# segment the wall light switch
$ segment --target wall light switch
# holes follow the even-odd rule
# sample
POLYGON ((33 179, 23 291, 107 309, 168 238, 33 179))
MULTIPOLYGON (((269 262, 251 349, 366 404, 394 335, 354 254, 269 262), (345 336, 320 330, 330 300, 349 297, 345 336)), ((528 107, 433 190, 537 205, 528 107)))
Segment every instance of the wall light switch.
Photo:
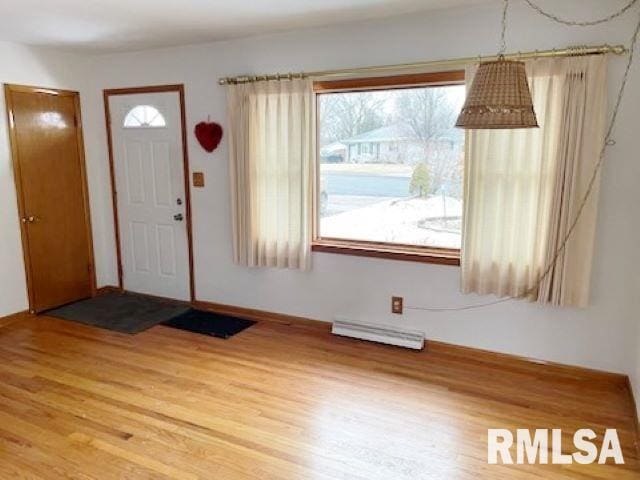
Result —
POLYGON ((202 172, 193 172, 193 186, 196 187, 201 188, 205 186, 204 173, 202 172))

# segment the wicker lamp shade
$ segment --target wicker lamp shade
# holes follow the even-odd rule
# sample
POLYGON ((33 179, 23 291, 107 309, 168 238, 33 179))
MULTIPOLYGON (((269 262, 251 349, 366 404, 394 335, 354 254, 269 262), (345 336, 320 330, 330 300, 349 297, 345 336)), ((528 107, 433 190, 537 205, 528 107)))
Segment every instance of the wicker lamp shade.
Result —
POLYGON ((500 59, 496 61, 481 62, 455 126, 467 129, 503 129, 534 128, 538 125, 526 76, 525 66, 523 62, 500 59))

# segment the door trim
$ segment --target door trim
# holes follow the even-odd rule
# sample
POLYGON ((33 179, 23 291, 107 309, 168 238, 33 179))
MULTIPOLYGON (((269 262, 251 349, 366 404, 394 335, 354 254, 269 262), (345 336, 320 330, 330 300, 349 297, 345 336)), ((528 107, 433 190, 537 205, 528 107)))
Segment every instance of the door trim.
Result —
POLYGON ((108 149, 109 164, 115 239, 116 245, 118 287, 123 290, 123 276, 122 257, 120 241, 120 233, 114 160, 111 121, 111 114, 109 104, 110 96, 135 94, 177 92, 179 96, 181 127, 181 134, 185 190, 185 205, 187 237, 190 299, 195 302, 195 284, 193 262, 193 242, 190 185, 190 173, 187 140, 184 84, 174 84, 172 85, 163 85, 123 88, 104 89, 103 93, 108 149))
MULTIPOLYGON (((75 91, 44 87, 29 86, 12 84, 4 84, 4 90, 12 160, 18 207, 19 219, 24 218, 26 214, 22 186, 22 179, 19 162, 19 157, 16 128, 14 122, 12 92, 33 93, 42 93, 51 95, 72 97, 74 101, 74 113, 76 120, 76 131, 81 177, 81 186, 85 216, 85 222, 89 246, 89 258, 91 271, 89 273, 92 296, 96 295, 97 287, 93 240, 85 155, 79 92, 75 91)), ((28 238, 26 228, 20 222, 20 227, 29 306, 29 313, 35 313, 34 296, 28 238)))

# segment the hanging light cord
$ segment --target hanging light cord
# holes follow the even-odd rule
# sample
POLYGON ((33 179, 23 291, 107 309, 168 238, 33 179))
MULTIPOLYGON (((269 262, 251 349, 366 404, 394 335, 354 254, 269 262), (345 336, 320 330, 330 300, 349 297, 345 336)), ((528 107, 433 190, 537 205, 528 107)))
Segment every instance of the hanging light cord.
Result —
POLYGON ((572 21, 561 18, 554 14, 547 12, 537 5, 531 0, 524 0, 530 7, 540 14, 558 23, 570 26, 592 26, 604 23, 612 20, 624 14, 638 2, 638 0, 631 0, 623 7, 617 11, 605 17, 599 19, 587 21, 572 21))
MULTIPOLYGON (((539 289, 540 285, 553 269, 559 257, 563 252, 580 219, 592 192, 604 161, 607 147, 615 144, 612 135, 626 87, 640 30, 640 15, 631 39, 628 58, 625 69, 600 153, 598 161, 595 165, 584 195, 580 203, 576 214, 561 242, 534 285, 521 294, 515 297, 508 297, 492 301, 455 307, 434 307, 404 306, 408 310, 417 310, 433 312, 460 311, 469 310, 487 307, 515 300, 527 298, 539 289)), ((633 0, 620 11, 605 18, 594 22, 600 23, 613 19, 622 14, 639 0, 633 0)), ((505 5, 503 12, 503 22, 506 17, 506 7, 509 0, 505 0, 505 5)), ((566 21, 549 17, 564 24, 566 21)), ((532 6, 530 0, 523 0, 532 6)), ((576 21, 575 25, 583 25, 576 21)), ((586 26, 593 23, 585 23, 586 26)), ((503 39, 504 37, 504 26, 503 28, 503 39)))
POLYGON ((499 56, 503 56, 506 52, 506 39, 507 17, 507 13, 509 2, 509 0, 503 0, 503 7, 501 23, 501 48, 500 46, 499 56))

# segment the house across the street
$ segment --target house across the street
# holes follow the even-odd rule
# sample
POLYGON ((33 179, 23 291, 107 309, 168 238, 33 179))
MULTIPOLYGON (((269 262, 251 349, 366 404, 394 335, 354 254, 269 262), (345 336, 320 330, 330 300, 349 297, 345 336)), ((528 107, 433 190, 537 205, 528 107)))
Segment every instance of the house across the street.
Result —
POLYGON ((409 125, 404 123, 396 123, 368 131, 340 141, 329 144, 321 149, 322 162, 331 163, 394 163, 415 164, 426 159, 429 153, 443 148, 452 150, 462 143, 463 135, 460 130, 452 129, 437 137, 426 142, 416 136, 409 125))

